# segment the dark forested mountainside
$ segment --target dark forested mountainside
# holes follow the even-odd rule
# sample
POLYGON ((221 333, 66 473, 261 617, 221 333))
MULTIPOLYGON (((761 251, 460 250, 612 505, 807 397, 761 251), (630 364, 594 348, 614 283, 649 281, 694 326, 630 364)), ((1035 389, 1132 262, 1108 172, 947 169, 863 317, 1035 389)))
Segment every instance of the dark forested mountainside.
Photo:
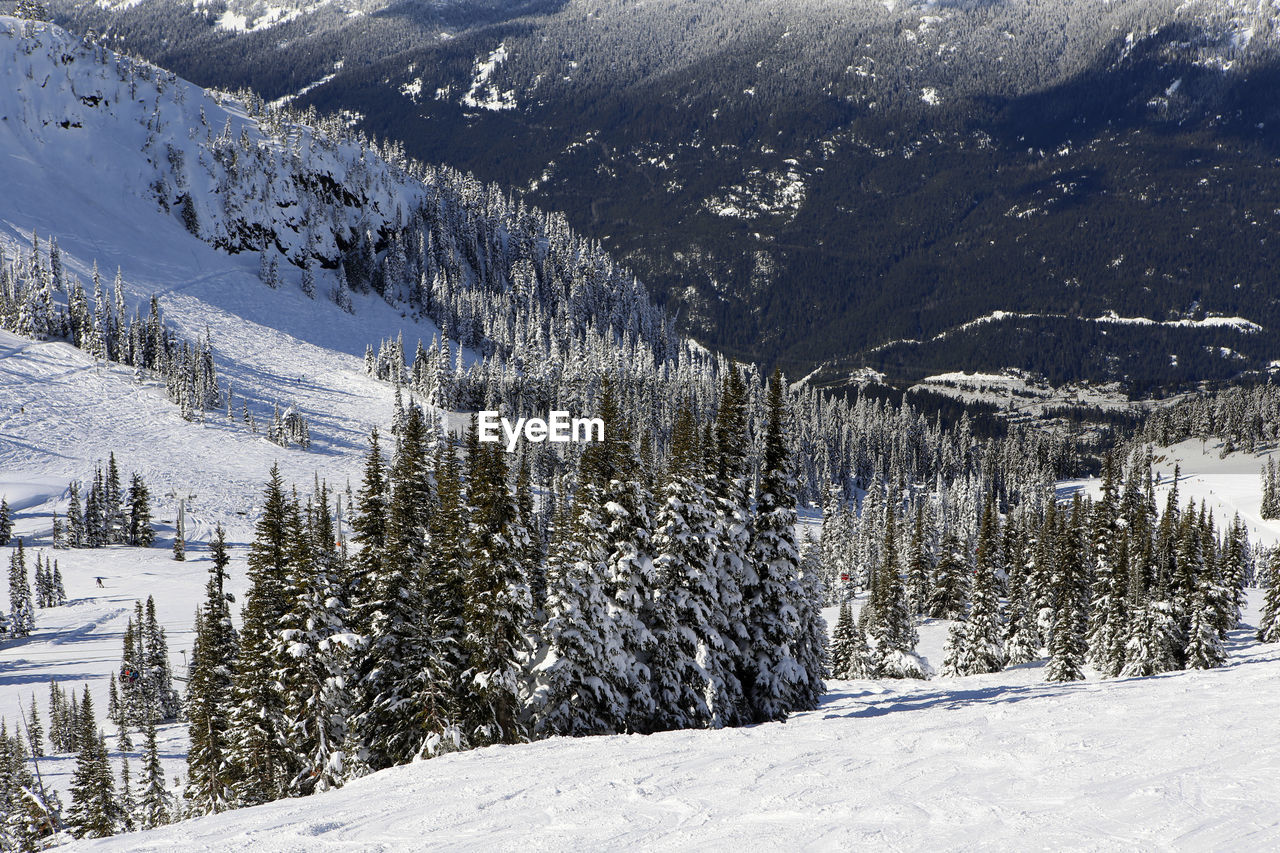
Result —
POLYGON ((348 114, 364 131, 401 140, 410 154, 513 187, 601 241, 678 311, 685 328, 725 352, 797 370, 826 363, 830 378, 860 364, 878 365, 897 380, 947 370, 1017 366, 1064 378, 1132 379, 1136 391, 1261 368, 1280 310, 1269 289, 1280 223, 1274 175, 1277 63, 1273 8, 1238 2, 1176 4, 1165 0, 937 5, 720 0, 704 3, 460 3, 273 4, 241 20, 250 4, 148 2, 126 7, 51 3, 57 19, 155 59, 204 85, 250 86, 269 99, 301 93, 295 103, 348 114), (895 340, 925 340, 993 310, 1099 317, 1107 311, 1162 320, 1218 314, 1244 316, 1265 327, 1251 342, 1207 339, 1196 328, 1139 326, 1109 329, 1104 355, 1072 370, 1062 346, 1028 347, 1023 327, 994 324, 908 356, 887 358, 874 348, 895 340), (979 356, 1013 346, 1006 365, 979 356))

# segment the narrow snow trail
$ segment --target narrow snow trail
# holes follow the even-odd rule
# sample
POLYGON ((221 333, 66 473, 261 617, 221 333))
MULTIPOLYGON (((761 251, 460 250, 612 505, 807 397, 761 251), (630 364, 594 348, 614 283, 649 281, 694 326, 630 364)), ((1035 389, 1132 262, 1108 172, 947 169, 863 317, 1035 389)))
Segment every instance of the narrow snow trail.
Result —
POLYGON ((456 754, 376 774, 335 792, 199 819, 148 833, 80 844, 76 849, 284 851, 446 849, 454 850, 1029 849, 1268 849, 1280 844, 1280 818, 1271 806, 1280 794, 1270 743, 1280 737, 1273 696, 1280 669, 1280 647, 1249 644, 1243 630, 1234 636, 1231 663, 1220 670, 1066 685, 1045 685, 1039 664, 988 676, 906 683, 834 682, 821 708, 779 724, 724 731, 556 740, 456 754))

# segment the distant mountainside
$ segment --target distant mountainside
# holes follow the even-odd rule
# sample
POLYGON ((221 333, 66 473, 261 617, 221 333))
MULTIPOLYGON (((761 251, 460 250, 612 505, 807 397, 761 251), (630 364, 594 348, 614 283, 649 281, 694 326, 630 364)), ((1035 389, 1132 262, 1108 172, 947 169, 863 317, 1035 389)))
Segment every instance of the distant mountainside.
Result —
MULTIPOLYGON (((594 244, 573 233, 562 217, 542 213, 453 170, 417 164, 397 145, 375 145, 334 118, 311 121, 250 96, 240 99, 203 90, 156 66, 120 55, 49 24, 0 17, 0 147, 7 193, 0 194, 0 246, 12 257, 36 235, 60 238, 69 268, 83 276, 93 262, 122 267, 126 281, 201 282, 209 256, 201 251, 186 262, 174 256, 189 236, 217 251, 217 268, 238 268, 245 254, 265 290, 283 287, 351 313, 371 297, 405 317, 423 319, 427 342, 439 328, 465 347, 484 355, 510 351, 519 333, 565 343, 593 334, 623 336, 660 357, 673 343, 670 325, 635 279, 594 244)), ((324 342, 357 354, 397 328, 383 325, 355 345, 339 332, 324 342)), ((66 290, 67 280, 52 281, 52 291, 66 290)), ((328 327, 352 325, 336 317, 328 327)), ((257 301, 244 293, 231 302, 257 301)))
POLYGON ((1274 4, 1148 0, 976 3, 824 2, 544 2, 191 4, 145 1, 112 7, 54 2, 57 19, 166 64, 206 85, 241 87, 349 117, 370 134, 402 140, 408 153, 520 189, 531 201, 559 211, 634 268, 698 338, 729 352, 838 380, 853 368, 868 365, 904 381, 951 369, 1015 367, 1067 378, 1121 379, 1142 390, 1266 369, 1280 319, 1270 272, 1280 260, 1280 141, 1280 52, 1274 4), (1109 313, 1158 321, 1239 315, 1262 326, 1259 334, 1159 325, 1098 328, 1070 321, 1109 313), (991 323, 946 345, 902 348, 893 341, 924 341, 993 311, 1068 317, 1038 325, 991 323), (1102 350, 1080 367, 1075 339, 1093 337, 1102 350))

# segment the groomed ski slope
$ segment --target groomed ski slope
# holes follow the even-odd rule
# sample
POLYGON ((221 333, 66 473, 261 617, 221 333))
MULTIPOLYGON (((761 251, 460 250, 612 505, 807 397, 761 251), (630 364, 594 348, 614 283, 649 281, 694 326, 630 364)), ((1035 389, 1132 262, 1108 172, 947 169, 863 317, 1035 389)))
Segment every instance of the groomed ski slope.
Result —
POLYGON ((1233 636, 1230 663, 1219 670, 1060 685, 1045 685, 1039 663, 992 675, 924 682, 834 682, 821 708, 783 723, 733 730, 554 740, 478 750, 384 771, 330 793, 194 820, 147 833, 73 845, 72 849, 149 851, 498 850, 774 850, 814 849, 1185 850, 1264 850, 1280 846, 1280 782, 1271 745, 1280 739, 1275 686, 1280 676, 1280 646, 1258 646, 1244 629, 1233 636))

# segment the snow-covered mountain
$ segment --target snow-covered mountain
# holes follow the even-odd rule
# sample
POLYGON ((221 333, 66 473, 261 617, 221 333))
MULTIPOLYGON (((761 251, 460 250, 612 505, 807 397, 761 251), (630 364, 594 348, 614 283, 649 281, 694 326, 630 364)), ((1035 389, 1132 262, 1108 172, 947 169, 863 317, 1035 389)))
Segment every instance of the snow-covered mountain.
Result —
POLYGON ((91 28, 206 85, 243 87, 332 113, 346 110, 370 133, 401 140, 415 156, 472 170, 569 216, 575 227, 600 239, 679 311, 686 328, 717 348, 803 374, 823 365, 825 382, 868 366, 901 387, 942 372, 1020 368, 1063 381, 1122 381, 1142 393, 1265 369, 1280 322, 1265 285, 1279 245, 1273 199, 1275 98, 1280 62, 1276 4, 1251 0, 1020 0, 992 3, 704 0, 693 15, 683 0, 511 3, 496 12, 488 0, 465 0, 455 5, 403 3, 349 19, 299 19, 258 32, 234 32, 193 16, 185 4, 149 4, 113 14, 67 1, 50 4, 55 16, 82 31, 91 28), (1156 327, 1097 330, 1073 321, 1001 322, 929 346, 878 348, 896 341, 929 338, 994 311, 1089 319, 1111 312, 1160 320, 1240 315, 1265 328, 1242 348, 1224 337, 1156 327), (1072 343, 1083 335, 1099 358, 1083 363, 1072 343))

